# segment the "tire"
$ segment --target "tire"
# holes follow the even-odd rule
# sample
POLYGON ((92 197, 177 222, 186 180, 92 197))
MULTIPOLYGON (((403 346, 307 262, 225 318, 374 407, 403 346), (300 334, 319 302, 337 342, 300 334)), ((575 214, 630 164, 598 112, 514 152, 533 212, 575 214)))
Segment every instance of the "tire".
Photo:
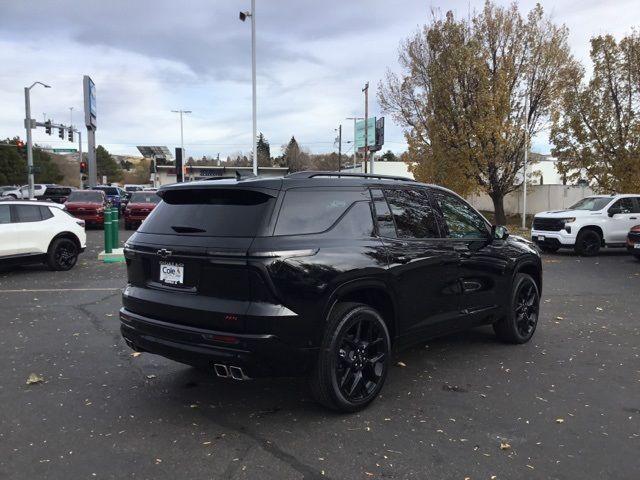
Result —
POLYGON ((11 197, 14 199, 14 200, 18 198, 17 197, 15 194, 9 194, 6 196, 11 197))
POLYGON ((540 249, 545 253, 556 253, 559 249, 559 247, 555 247, 541 246, 540 249))
POLYGON ((321 404, 330 409, 341 412, 355 412, 364 408, 376 398, 385 381, 390 361, 390 339, 387 327, 383 319, 376 310, 366 305, 357 303, 340 303, 335 306, 328 319, 317 362, 310 378, 310 386, 313 397, 321 404))
POLYGON ((537 326, 539 315, 539 304, 540 300, 538 288, 534 280, 529 274, 519 273, 514 277, 508 312, 503 317, 493 325, 496 336, 505 343, 518 344, 526 343, 532 338, 537 326))
POLYGON ((599 233, 594 230, 583 229, 578 234, 574 248, 575 252, 581 256, 590 257, 598 255, 602 243, 602 239, 599 233))
POLYGON ((59 238, 53 240, 49 248, 47 256, 47 263, 50 268, 55 271, 66 271, 71 269, 76 264, 78 256, 78 248, 76 244, 73 240, 66 238, 59 238))

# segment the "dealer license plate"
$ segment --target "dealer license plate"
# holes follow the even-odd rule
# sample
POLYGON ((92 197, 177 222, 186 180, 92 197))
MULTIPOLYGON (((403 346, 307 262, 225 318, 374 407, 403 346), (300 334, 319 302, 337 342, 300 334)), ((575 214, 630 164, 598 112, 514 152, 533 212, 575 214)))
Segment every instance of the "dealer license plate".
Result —
POLYGON ((182 285, 184 282, 184 264, 170 263, 166 263, 160 262, 160 281, 167 284, 176 285, 182 285))
POLYGON ((545 237, 543 236, 538 236, 537 239, 538 241, 543 242, 545 241, 545 237))

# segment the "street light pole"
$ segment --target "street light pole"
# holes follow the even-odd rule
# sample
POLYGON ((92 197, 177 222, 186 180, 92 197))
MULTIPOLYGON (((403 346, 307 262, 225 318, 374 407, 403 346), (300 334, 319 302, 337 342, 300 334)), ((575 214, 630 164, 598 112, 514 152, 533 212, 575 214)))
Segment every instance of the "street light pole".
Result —
POLYGON ((185 158, 186 159, 184 148, 183 135, 183 114, 188 114, 192 113, 192 111, 188 111, 180 109, 181 110, 172 110, 171 112, 180 114, 180 129, 181 143, 181 147, 183 158, 183 162, 185 158))
MULTIPOLYGON (((364 136, 364 157, 363 161, 364 165, 364 173, 367 173, 368 146, 368 93, 369 83, 367 82, 362 90, 365 95, 365 108, 364 129, 365 127, 364 136)), ((373 169, 373 165, 371 165, 371 170, 373 169)), ((370 172, 373 173, 373 171, 370 172)))
POLYGON ((256 68, 256 34, 255 11, 255 0, 251 0, 251 12, 240 12, 240 20, 244 22, 247 17, 251 17, 251 39, 252 43, 251 47, 252 53, 252 112, 253 158, 253 171, 254 175, 258 176, 257 149, 257 119, 256 68))
POLYGON ((27 162, 28 174, 29 196, 30 201, 34 196, 34 176, 32 142, 32 123, 36 121, 31 120, 30 91, 36 84, 40 84, 46 88, 50 88, 50 86, 38 81, 33 83, 30 87, 24 87, 25 99, 25 125, 27 141, 27 162))
POLYGON ((353 120, 354 122, 354 126, 353 145, 354 149, 353 158, 353 165, 354 171, 355 171, 357 163, 357 144, 356 140, 357 132, 357 120, 361 120, 363 118, 359 117, 348 117, 345 119, 349 120, 353 120))
POLYGON ((338 172, 342 171, 341 170, 341 157, 342 137, 342 126, 340 123, 339 127, 338 132, 339 130, 338 143, 339 150, 338 155, 338 172))
POLYGON ((526 229, 527 198, 527 172, 528 154, 529 132, 529 118, 528 91, 525 98, 525 139, 524 143, 525 148, 524 153, 523 178, 523 202, 522 225, 522 229, 526 229))

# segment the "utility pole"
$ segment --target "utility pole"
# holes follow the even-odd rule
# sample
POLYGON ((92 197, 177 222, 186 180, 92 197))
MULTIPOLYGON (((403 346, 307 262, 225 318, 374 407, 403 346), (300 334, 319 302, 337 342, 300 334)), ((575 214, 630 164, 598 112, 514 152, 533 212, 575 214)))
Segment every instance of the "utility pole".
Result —
POLYGON ((342 126, 340 123, 338 131, 339 132, 338 141, 338 146, 339 150, 338 155, 338 172, 342 171, 341 170, 341 156, 342 136, 342 126))
POLYGON ((180 115, 180 128, 181 146, 183 157, 184 158, 186 158, 185 151, 184 151, 183 130, 183 114, 191 114, 192 112, 193 111, 189 111, 180 109, 181 110, 173 110, 170 112, 175 113, 179 113, 180 115))
MULTIPOLYGON (((82 130, 78 129, 76 131, 78 135, 78 142, 79 158, 79 162, 80 164, 83 160, 82 145, 82 140, 81 131, 82 130)), ((81 171, 80 176, 80 188, 83 189, 84 187, 83 174, 81 171)))
POLYGON ((30 87, 24 87, 25 101, 25 125, 27 141, 27 162, 28 174, 29 196, 30 200, 34 198, 34 176, 33 159, 32 130, 35 120, 31 120, 30 91, 37 83, 47 88, 51 88, 50 86, 36 80, 30 87))
POLYGON ((69 124, 72 128, 73 124, 73 111, 74 107, 69 107, 70 113, 70 124, 69 124))
MULTIPOLYGON (((365 95, 365 117, 364 122, 365 120, 364 128, 365 126, 364 137, 364 157, 363 161, 364 165, 364 173, 367 173, 368 146, 368 96, 369 82, 367 82, 362 90, 365 95)), ((373 173, 373 165, 371 165, 371 173, 373 173)))
POLYGON ((523 203, 522 224, 522 228, 526 230, 526 222, 527 200, 527 170, 528 154, 529 132, 529 107, 528 100, 529 93, 527 89, 525 100, 525 140, 524 144, 525 150, 524 149, 523 182, 523 203))

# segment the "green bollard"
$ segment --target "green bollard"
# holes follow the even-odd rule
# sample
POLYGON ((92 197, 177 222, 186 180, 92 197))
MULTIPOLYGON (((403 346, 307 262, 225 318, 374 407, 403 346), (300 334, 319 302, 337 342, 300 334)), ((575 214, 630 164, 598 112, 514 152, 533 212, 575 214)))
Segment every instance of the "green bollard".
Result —
POLYGON ((112 253, 112 248, 111 215, 111 210, 108 206, 104 210, 104 239, 105 253, 112 253))
POLYGON ((112 206, 111 211, 111 220, 112 242, 112 248, 116 249, 119 248, 119 207, 115 206, 112 206))

